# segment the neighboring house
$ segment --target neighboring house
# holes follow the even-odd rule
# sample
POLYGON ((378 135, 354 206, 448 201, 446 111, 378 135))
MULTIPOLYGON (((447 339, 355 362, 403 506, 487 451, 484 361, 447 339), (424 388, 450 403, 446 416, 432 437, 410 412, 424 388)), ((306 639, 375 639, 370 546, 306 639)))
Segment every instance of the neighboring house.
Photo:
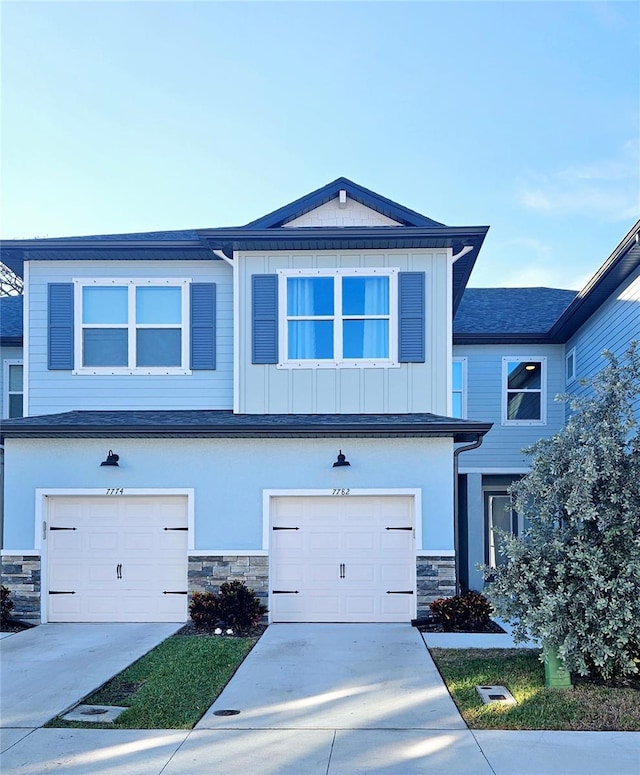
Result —
MULTIPOLYGON (((494 565, 501 562, 494 528, 520 533, 525 528, 519 515, 512 510, 508 487, 528 470, 529 460, 521 451, 541 437, 551 435, 561 429, 567 414, 567 405, 554 399, 560 394, 580 394, 589 389, 580 381, 592 377, 606 364, 601 352, 606 349, 621 357, 633 339, 640 340, 640 224, 639 220, 580 292, 541 288, 467 289, 454 321, 454 367, 462 371, 461 383, 466 386, 460 401, 467 409, 460 416, 490 420, 494 425, 481 447, 460 455, 458 487, 459 507, 459 574, 462 587, 482 588, 482 575, 476 566, 480 563, 494 565)), ((634 407, 640 421, 640 395, 634 407)))
POLYGON ((0 418, 14 418, 23 416, 23 318, 22 314, 23 296, 18 296, 0 297, 0 382, 2 386, 2 393, 0 399, 0 418))
POLYGON ((6 468, 3 570, 22 615, 42 621, 184 620, 189 591, 215 588, 227 578, 243 578, 268 602, 270 621, 407 621, 425 611, 432 598, 454 593, 457 579, 471 584, 469 569, 483 549, 482 505, 473 501, 493 477, 511 477, 526 470, 520 447, 562 425, 563 409, 552 404, 553 393, 564 390, 565 343, 547 336, 576 294, 548 289, 465 289, 488 227, 447 227, 342 178, 243 227, 3 243, 2 260, 25 279, 25 418, 3 422, 6 468), (456 456, 461 488, 453 487, 456 456), (478 450, 457 453, 462 447, 482 444, 478 450), (512 311, 501 319, 495 306, 512 311))

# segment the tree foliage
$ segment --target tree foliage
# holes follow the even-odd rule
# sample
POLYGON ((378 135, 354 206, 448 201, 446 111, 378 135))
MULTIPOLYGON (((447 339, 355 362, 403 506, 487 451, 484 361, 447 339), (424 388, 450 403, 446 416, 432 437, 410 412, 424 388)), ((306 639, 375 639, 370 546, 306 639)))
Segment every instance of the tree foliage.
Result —
POLYGON ((571 412, 564 428, 549 439, 542 439, 525 451, 532 458, 531 472, 511 487, 517 510, 523 514, 529 526, 520 539, 502 534, 503 550, 508 562, 499 569, 484 569, 489 582, 485 591, 493 603, 496 614, 514 623, 514 635, 519 642, 532 635, 549 648, 555 648, 566 667, 574 672, 610 680, 637 673, 640 667, 640 440, 633 408, 640 395, 640 354, 637 343, 632 343, 622 360, 605 351, 608 363, 590 383, 585 397, 561 400, 570 401, 571 412))

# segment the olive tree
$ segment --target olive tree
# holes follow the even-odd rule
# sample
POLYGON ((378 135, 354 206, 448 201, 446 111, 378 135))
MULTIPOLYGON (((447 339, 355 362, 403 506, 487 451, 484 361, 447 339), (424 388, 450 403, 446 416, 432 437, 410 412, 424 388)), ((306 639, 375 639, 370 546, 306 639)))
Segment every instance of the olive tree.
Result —
POLYGON ((570 402, 570 413, 564 428, 550 438, 542 439, 524 452, 531 456, 531 471, 511 488, 515 506, 529 525, 521 537, 501 535, 506 564, 498 569, 484 568, 488 582, 486 591, 498 615, 513 623, 517 642, 533 635, 547 648, 555 649, 566 668, 581 675, 590 675, 608 680, 637 673, 640 667, 640 440, 633 408, 640 404, 640 352, 633 342, 621 360, 605 351, 607 365, 588 383, 591 387, 582 398, 559 397, 570 402))

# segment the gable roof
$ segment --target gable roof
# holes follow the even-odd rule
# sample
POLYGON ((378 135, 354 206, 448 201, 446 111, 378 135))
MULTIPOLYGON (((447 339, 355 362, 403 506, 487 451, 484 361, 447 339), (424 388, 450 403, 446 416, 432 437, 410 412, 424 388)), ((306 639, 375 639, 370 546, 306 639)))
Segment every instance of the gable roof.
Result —
POLYGON ((465 288, 460 307, 453 318, 454 344, 490 343, 520 343, 544 340, 549 330, 577 295, 577 291, 540 287, 527 287, 523 288, 465 288))
POLYGON ((457 309, 489 226, 449 227, 377 194, 345 178, 338 179, 242 227, 89 236, 64 238, 2 241, 0 259, 17 275, 24 276, 24 260, 222 260, 211 251, 219 251, 231 259, 234 251, 275 250, 451 249, 454 255, 467 246, 473 249, 455 261, 453 272, 453 310, 457 309), (346 227, 287 227, 286 223, 333 199, 343 189, 356 201, 398 222, 402 226, 346 227))
POLYGON ((22 346, 23 342, 23 295, 10 296, 0 297, 0 345, 8 347, 11 346, 22 346))
POLYGON ((363 205, 396 221, 405 226, 446 227, 444 225, 359 185, 344 177, 340 177, 330 183, 288 204, 245 225, 246 229, 264 229, 284 226, 289 222, 334 199, 338 196, 340 190, 345 190, 348 196, 363 205))
POLYGON ((623 283, 636 271, 640 268, 640 219, 635 223, 596 273, 576 296, 572 303, 566 308, 550 330, 550 337, 553 341, 564 342, 568 340, 609 297, 623 283))

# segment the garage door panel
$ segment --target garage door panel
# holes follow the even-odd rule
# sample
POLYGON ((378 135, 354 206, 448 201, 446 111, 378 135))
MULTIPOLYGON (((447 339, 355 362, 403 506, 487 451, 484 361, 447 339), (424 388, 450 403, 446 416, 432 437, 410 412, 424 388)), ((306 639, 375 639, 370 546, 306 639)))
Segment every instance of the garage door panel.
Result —
POLYGON ((186 595, 162 595, 164 591, 184 593, 187 589, 187 530, 164 530, 165 527, 187 528, 187 499, 181 496, 65 496, 49 498, 49 526, 77 527, 75 531, 59 530, 48 531, 48 578, 50 590, 75 591, 73 596, 49 595, 49 621, 183 621, 187 618, 186 595))
POLYGON ((414 614, 415 596, 386 595, 388 591, 411 591, 415 589, 415 555, 413 521, 413 498, 400 496, 280 497, 272 500, 272 524, 278 526, 299 527, 298 531, 272 531, 271 570, 272 589, 297 590, 299 595, 271 595, 271 616, 273 621, 361 621, 409 621, 414 614), (386 530, 387 527, 410 528, 406 530, 386 530))

